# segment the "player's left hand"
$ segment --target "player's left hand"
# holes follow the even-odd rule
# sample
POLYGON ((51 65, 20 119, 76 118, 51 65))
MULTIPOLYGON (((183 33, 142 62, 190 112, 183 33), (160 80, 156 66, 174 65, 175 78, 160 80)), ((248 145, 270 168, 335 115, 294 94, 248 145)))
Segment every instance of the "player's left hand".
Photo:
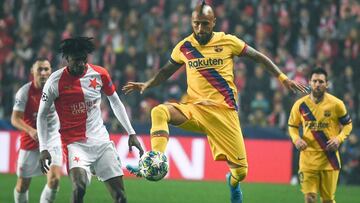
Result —
POLYGON ((289 79, 285 79, 287 80, 284 80, 282 84, 288 89, 290 90, 294 93, 296 93, 298 91, 303 92, 301 93, 307 94, 309 93, 309 89, 304 85, 295 81, 289 79))
POLYGON ((329 151, 334 151, 338 150, 338 149, 340 145, 340 140, 336 137, 334 137, 329 140, 327 142, 326 150, 329 151))
POLYGON ((144 153, 144 151, 142 147, 135 134, 131 134, 130 136, 129 134, 128 144, 130 153, 132 150, 132 146, 135 146, 139 151, 140 158, 144 153))
POLYGON ((40 162, 40 168, 43 174, 47 174, 47 173, 50 169, 51 160, 52 160, 50 153, 49 154, 48 150, 43 150, 42 152, 41 150, 39 162, 40 162))

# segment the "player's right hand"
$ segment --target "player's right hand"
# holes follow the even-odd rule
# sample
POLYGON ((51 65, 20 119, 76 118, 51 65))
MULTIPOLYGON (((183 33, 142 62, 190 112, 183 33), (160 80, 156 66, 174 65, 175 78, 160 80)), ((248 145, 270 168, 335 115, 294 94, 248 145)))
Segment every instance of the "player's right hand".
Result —
POLYGON ((29 134, 31 138, 37 142, 38 142, 38 138, 37 131, 36 129, 32 129, 27 133, 29 134))
POLYGON ((42 150, 40 154, 40 158, 39 163, 40 161, 40 167, 43 174, 48 174, 46 173, 50 170, 51 158, 52 160, 50 153, 49 154, 48 150, 42 150))
POLYGON ((300 138, 296 140, 295 145, 296 148, 301 151, 306 149, 307 147, 307 143, 302 139, 300 138))
POLYGON ((126 94, 131 93, 131 92, 136 90, 140 91, 141 95, 144 92, 147 87, 146 83, 140 82, 129 82, 122 88, 122 91, 126 92, 124 93, 126 94))

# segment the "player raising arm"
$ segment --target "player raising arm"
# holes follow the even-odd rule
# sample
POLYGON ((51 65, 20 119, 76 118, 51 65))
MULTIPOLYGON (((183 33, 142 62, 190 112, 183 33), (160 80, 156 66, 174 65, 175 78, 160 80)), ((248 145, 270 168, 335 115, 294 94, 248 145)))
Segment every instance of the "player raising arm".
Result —
MULTIPOLYGON (((145 82, 130 82, 122 88, 126 94, 138 89, 142 93, 149 88, 159 85, 165 81, 181 67, 185 64, 188 84, 187 92, 188 100, 183 103, 174 103, 162 104, 153 108, 151 112, 151 150, 164 152, 167 145, 169 134, 168 123, 187 130, 203 133, 207 135, 214 159, 226 161, 230 169, 227 179, 231 194, 231 201, 235 203, 242 202, 242 195, 239 184, 246 176, 248 167, 245 148, 238 115, 237 89, 234 83, 234 66, 233 57, 236 56, 249 58, 263 65, 273 76, 278 77, 282 84, 291 91, 307 92, 305 86, 288 79, 270 59, 233 35, 213 31, 216 19, 212 8, 203 1, 201 5, 198 5, 192 13, 192 25, 193 33, 178 43, 173 50, 168 63, 152 78, 145 82)), ((128 166, 129 171, 139 176, 139 168, 128 166)))
POLYGON ((106 69, 92 64, 87 63, 87 55, 91 53, 94 49, 94 45, 90 38, 82 37, 67 39, 62 41, 60 47, 61 52, 68 62, 68 66, 64 67, 53 73, 47 82, 44 87, 37 120, 41 155, 40 161, 44 172, 48 171, 47 161, 51 161, 52 158, 48 151, 47 145, 50 138, 47 132, 47 123, 45 119, 50 106, 54 103, 60 119, 60 132, 63 145, 63 149, 73 187, 72 202, 83 202, 87 184, 90 184, 91 174, 90 170, 95 173, 99 180, 103 181, 106 185, 115 203, 116 202, 127 202, 122 178, 123 174, 120 159, 113 143, 109 140, 109 135, 104 125, 101 116, 100 104, 101 100, 101 91, 106 94, 115 115, 129 135, 128 145, 130 152, 132 145, 136 147, 142 156, 143 150, 136 136, 133 128, 126 113, 124 105, 121 102, 109 75, 106 69))

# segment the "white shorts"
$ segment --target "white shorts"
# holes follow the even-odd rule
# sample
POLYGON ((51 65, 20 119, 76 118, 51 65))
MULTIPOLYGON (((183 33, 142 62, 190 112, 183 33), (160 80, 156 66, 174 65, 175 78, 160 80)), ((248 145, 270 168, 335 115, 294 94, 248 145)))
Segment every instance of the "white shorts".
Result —
MULTIPOLYGON (((19 151, 17 165, 17 175, 18 177, 29 178, 42 175, 42 173, 40 167, 39 159, 40 157, 40 153, 38 149, 34 150, 26 150, 20 149, 19 151)), ((51 166, 53 165, 61 167, 62 165, 62 153, 61 148, 60 146, 57 146, 53 147, 48 150, 51 156, 52 160, 51 166)))
POLYGON ((124 175, 121 165, 120 158, 114 146, 114 143, 110 141, 104 143, 96 144, 83 143, 79 142, 72 143, 67 146, 68 170, 69 172, 72 168, 79 167, 84 169, 87 171, 88 183, 90 183, 91 177, 92 174, 97 176, 100 181, 105 181, 109 179, 115 177, 124 175))

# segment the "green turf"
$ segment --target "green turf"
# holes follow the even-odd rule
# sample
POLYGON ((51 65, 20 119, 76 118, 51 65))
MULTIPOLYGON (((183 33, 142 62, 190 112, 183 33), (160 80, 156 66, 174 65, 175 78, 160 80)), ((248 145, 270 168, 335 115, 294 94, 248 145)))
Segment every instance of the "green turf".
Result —
MULTIPOLYGON (((209 203, 227 203, 229 198, 228 189, 224 182, 188 181, 174 181, 164 180, 156 183, 138 179, 126 179, 125 182, 129 203, 200 203, 204 202, 209 203)), ((303 202, 303 198, 298 186, 270 184, 265 184, 243 183, 242 186, 244 194, 244 203, 260 203, 264 202, 273 203, 290 203, 303 202)), ((111 199, 103 183, 93 179, 87 190, 85 197, 85 202, 90 203, 111 202, 111 199)), ((16 176, 0 174, 0 203, 7 203, 13 202, 13 190, 16 180, 16 176)), ((348 186, 339 186, 338 189, 336 199, 338 203, 360 203, 360 187, 348 186)), ((71 185, 68 177, 63 177, 61 181, 60 187, 56 203, 69 202, 71 191, 71 185)), ((30 203, 38 202, 40 194, 45 182, 45 177, 38 177, 33 179, 30 189, 30 203)))

